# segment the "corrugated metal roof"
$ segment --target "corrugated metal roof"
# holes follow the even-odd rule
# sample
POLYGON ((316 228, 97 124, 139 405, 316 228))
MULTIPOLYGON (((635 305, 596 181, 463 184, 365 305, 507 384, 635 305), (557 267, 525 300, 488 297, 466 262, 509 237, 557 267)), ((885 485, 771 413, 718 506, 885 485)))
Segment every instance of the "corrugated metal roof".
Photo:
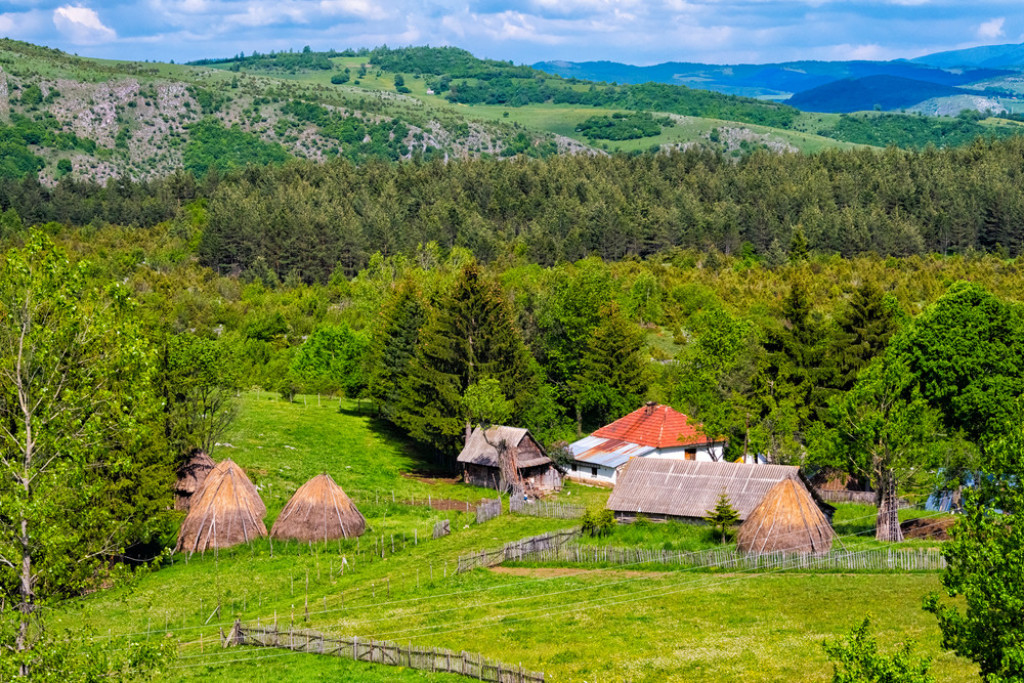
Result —
POLYGON ((606 507, 616 512, 667 515, 682 517, 702 518, 715 506, 721 493, 725 492, 731 504, 739 513, 741 520, 745 520, 753 511, 773 486, 786 479, 794 479, 803 482, 799 475, 799 468, 794 466, 691 461, 649 458, 633 459, 619 475, 617 483, 606 507))
POLYGON ((709 443, 714 441, 703 432, 702 425, 668 406, 655 404, 648 404, 611 423, 595 431, 593 436, 626 441, 646 446, 661 448, 668 448, 686 445, 709 443))
POLYGON ((575 460, 592 465, 598 465, 615 468, 629 461, 633 457, 641 457, 653 452, 655 448, 625 441, 618 439, 603 438, 591 435, 571 444, 570 448, 575 460))
MULTIPOLYGON (((475 428, 466 444, 457 459, 458 462, 494 467, 500 467, 497 450, 492 444, 499 444, 502 440, 510 447, 518 447, 525 437, 533 438, 526 428, 517 428, 499 425, 493 425, 487 429, 486 437, 480 427, 475 428)), ((520 469, 545 464, 552 462, 550 458, 544 455, 536 457, 528 457, 524 454, 521 458, 517 456, 517 464, 520 469)), ((543 454, 543 449, 538 442, 537 446, 543 454)))

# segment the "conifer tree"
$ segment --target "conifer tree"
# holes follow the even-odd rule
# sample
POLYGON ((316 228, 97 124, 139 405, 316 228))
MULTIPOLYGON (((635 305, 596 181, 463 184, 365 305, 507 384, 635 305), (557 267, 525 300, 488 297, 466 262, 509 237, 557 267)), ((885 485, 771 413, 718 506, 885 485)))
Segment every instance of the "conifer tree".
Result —
POLYGON ((440 297, 420 334, 417 349, 400 389, 394 419, 415 439, 430 444, 443 453, 454 454, 468 436, 469 414, 463 397, 470 386, 486 378, 498 380, 503 394, 513 403, 513 418, 521 415, 535 386, 535 378, 530 371, 528 352, 514 324, 512 312, 499 285, 485 279, 476 263, 465 266, 451 291, 440 297))
POLYGON ((858 372, 884 351, 899 325, 898 309, 894 299, 884 294, 878 286, 871 282, 866 282, 855 290, 847 306, 836 317, 836 327, 828 343, 828 349, 823 359, 822 385, 827 396, 839 391, 847 391, 855 384, 858 372))
POLYGON ((617 304, 613 302, 602 309, 602 320, 591 334, 581 360, 579 370, 571 384, 580 409, 591 412, 594 419, 602 423, 618 418, 637 408, 646 398, 649 381, 644 353, 644 339, 639 329, 623 316, 617 304))
POLYGON ((723 544, 729 533, 730 528, 740 521, 739 513, 731 504, 729 499, 724 489, 723 489, 714 508, 708 512, 704 519, 712 528, 713 532, 716 532, 723 544))
POLYGON ((789 261, 796 262, 805 261, 809 256, 809 244, 802 228, 798 226, 793 232, 789 249, 789 261))
POLYGON ((393 420, 401 384, 415 355, 421 328, 426 316, 426 309, 414 285, 407 281, 400 284, 379 318, 379 327, 374 333, 369 362, 368 393, 386 418, 393 420))

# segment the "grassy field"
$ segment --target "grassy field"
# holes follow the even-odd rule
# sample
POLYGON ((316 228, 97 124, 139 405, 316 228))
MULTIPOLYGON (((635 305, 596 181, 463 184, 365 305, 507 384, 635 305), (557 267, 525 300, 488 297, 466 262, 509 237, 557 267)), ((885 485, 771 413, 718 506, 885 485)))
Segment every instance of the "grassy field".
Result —
MULTIPOLYGON (((457 557, 527 536, 570 527, 571 521, 504 515, 480 525, 465 511, 432 509, 425 497, 474 502, 492 493, 435 477, 428 456, 349 402, 316 402, 315 396, 287 404, 271 394, 243 396, 241 415, 214 457, 230 456, 249 471, 268 505, 268 527, 294 488, 316 473, 327 470, 353 497, 368 519, 369 532, 357 541, 287 546, 269 541, 191 559, 178 556, 157 570, 142 572, 130 584, 98 592, 68 606, 64 618, 101 636, 173 637, 183 644, 167 678, 178 680, 280 680, 445 681, 456 678, 276 650, 221 649, 218 634, 237 618, 299 628, 472 652, 546 673, 549 681, 615 681, 828 680, 831 672, 820 644, 823 638, 841 635, 870 612, 884 650, 911 638, 934 659, 938 680, 967 681, 977 676, 971 667, 938 650, 939 634, 933 618, 920 609, 922 597, 939 588, 937 574, 822 574, 511 567, 455 574, 457 557), (429 541, 433 523, 445 517, 451 521, 452 535, 429 541)), ((642 545, 688 536, 703 544, 703 528, 652 524, 643 536, 638 527, 615 530, 616 543, 642 545)), ((608 491, 569 485, 560 500, 600 506, 608 491)), ((851 507, 838 527, 857 534, 860 513, 851 507)))

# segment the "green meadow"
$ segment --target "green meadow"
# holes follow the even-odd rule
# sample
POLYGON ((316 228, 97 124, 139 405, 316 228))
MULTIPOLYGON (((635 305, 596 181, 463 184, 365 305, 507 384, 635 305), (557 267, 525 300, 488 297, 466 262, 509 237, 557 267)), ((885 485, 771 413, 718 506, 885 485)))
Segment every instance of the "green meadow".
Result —
MULTIPOLYGON (((164 676, 172 680, 272 680, 449 681, 457 677, 279 650, 220 647, 220 635, 236 620, 298 629, 467 651, 546 673, 551 681, 613 681, 829 680, 831 669, 821 647, 822 640, 845 633, 869 613, 883 650, 909 640, 935 659, 933 669, 940 681, 967 681, 977 676, 974 668, 940 651, 938 628, 920 606, 925 594, 939 589, 938 574, 849 574, 659 570, 642 568, 512 567, 456 573, 458 557, 528 536, 571 527, 571 521, 504 514, 481 525, 467 511, 428 508, 427 499, 474 503, 494 493, 440 477, 431 458, 353 402, 306 395, 289 404, 275 394, 244 394, 239 416, 213 456, 232 458, 247 470, 268 505, 268 528, 292 492, 308 478, 326 470, 348 491, 368 520, 368 532, 358 540, 313 544, 259 543, 189 558, 177 554, 153 570, 141 570, 125 585, 94 593, 66 607, 64 620, 87 628, 97 637, 174 638, 180 653, 164 676), (452 535, 434 541, 430 535, 436 521, 449 519, 452 535)), ((706 529, 678 524, 618 528, 604 543, 655 547, 665 544, 707 546, 706 529)), ((569 484, 557 500, 600 506, 608 491, 569 484)), ((836 522, 841 533, 855 535, 871 523, 857 506, 848 506, 836 522)))

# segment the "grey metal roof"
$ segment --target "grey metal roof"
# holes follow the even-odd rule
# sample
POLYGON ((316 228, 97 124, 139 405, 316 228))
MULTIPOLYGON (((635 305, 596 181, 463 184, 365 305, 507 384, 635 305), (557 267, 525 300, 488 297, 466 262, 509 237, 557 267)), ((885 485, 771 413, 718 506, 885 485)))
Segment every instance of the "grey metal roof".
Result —
POLYGON ((640 445, 625 441, 594 436, 589 436, 572 443, 569 447, 575 460, 588 465, 599 465, 613 468, 617 468, 627 462, 633 457, 642 457, 656 450, 654 447, 640 445))
POLYGON ((723 490, 743 521, 749 516, 773 486, 786 479, 795 479, 804 485, 797 466, 694 461, 648 458, 635 458, 620 472, 617 483, 607 503, 607 508, 616 512, 666 515, 682 517, 701 518, 714 508, 723 490))
MULTIPOLYGON (((493 467, 500 467, 497 450, 492 444, 498 444, 503 441, 510 447, 518 447, 525 437, 533 438, 527 429, 496 425, 487 428, 486 436, 480 427, 475 428, 465 446, 457 459, 458 462, 493 467)), ((517 457, 517 463, 519 468, 531 467, 551 463, 551 459, 545 455, 537 457, 528 457, 524 454, 517 457)), ((542 454, 544 448, 534 440, 542 454)))

